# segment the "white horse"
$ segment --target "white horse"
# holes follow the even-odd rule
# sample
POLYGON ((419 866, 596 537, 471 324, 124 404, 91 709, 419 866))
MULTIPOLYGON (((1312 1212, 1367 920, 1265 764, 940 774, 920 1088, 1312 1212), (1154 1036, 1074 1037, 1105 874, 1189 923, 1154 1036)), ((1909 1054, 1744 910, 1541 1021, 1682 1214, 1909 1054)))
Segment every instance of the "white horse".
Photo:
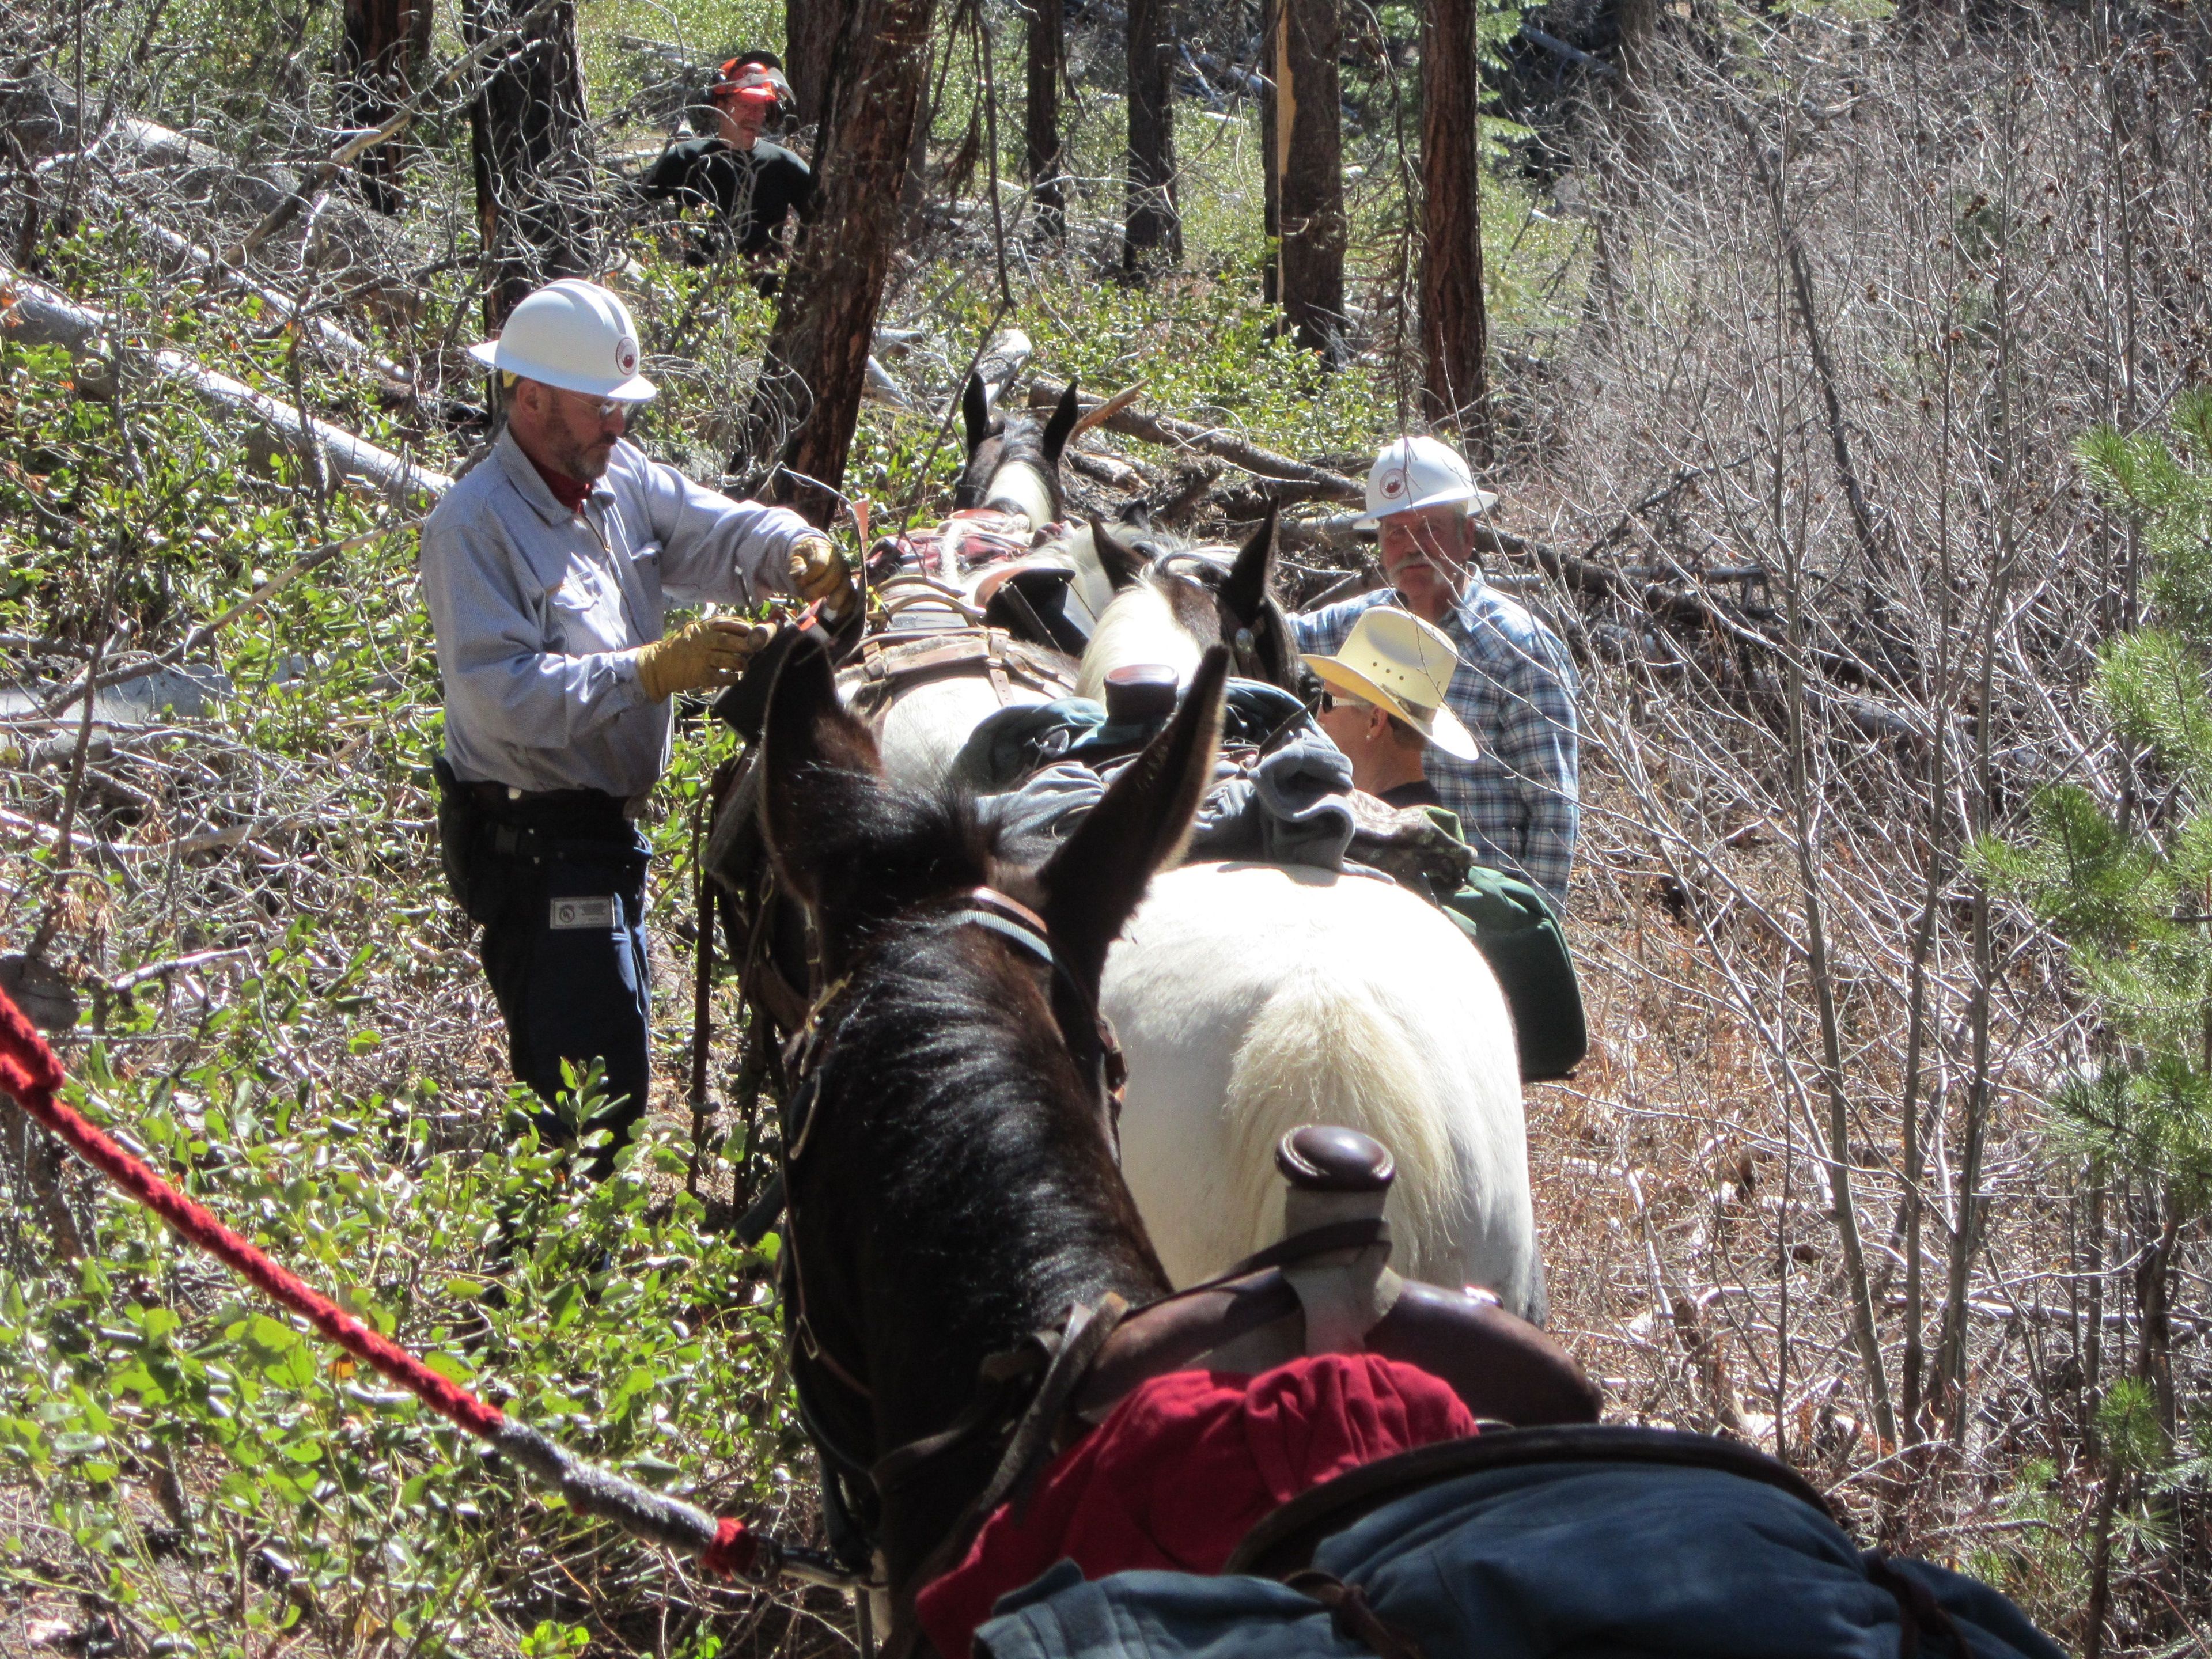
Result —
MULTIPOLYGON (((1284 1200, 1272 1153, 1282 1133, 1308 1121, 1359 1129, 1391 1149, 1400 1171, 1389 1200, 1396 1267, 1413 1278, 1489 1286, 1508 1310, 1540 1322, 1547 1303, 1529 1193, 1520 1074, 1511 1018, 1484 957, 1432 906, 1389 881, 1313 868, 1200 863, 1160 874, 1108 958, 1101 998, 1125 1051, 1129 1073, 1121 1128, 1125 1174, 1164 1266, 1178 1284, 1205 1278, 1279 1237, 1284 1200)), ((1085 689, 1124 664, 1164 663, 1188 678, 1206 646, 1226 639, 1246 660, 1243 671, 1291 684, 1288 623, 1265 594, 1273 556, 1271 524, 1242 550, 1148 550, 1109 526, 1095 527, 1103 567, 1123 584, 1082 660, 1085 689)))
MULTIPOLYGON (((878 587, 898 632, 951 631, 984 623, 1041 622, 1071 651, 1080 651, 1115 592, 1085 530, 1021 556, 946 580, 908 574, 893 575, 878 587)), ((1034 538, 1058 520, 1061 509, 1058 462, 1066 444, 1084 428, 1073 381, 1042 432, 1030 419, 1007 422, 994 407, 981 380, 971 376, 962 401, 969 459, 955 495, 955 510, 1008 514, 1023 532, 1034 538)), ((997 684, 979 669, 925 680, 897 696, 883 719, 878 738, 887 777, 910 785, 932 787, 945 778, 975 726, 1003 707, 1042 703, 1061 693, 1015 683, 997 684)))

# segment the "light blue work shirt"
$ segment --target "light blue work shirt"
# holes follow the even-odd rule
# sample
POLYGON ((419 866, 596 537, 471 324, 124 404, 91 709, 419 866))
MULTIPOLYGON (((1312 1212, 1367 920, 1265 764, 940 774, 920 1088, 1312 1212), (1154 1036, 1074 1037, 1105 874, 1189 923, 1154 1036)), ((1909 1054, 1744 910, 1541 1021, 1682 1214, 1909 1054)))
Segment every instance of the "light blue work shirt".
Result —
POLYGON ((732 501, 651 459, 626 440, 617 444, 607 471, 578 513, 562 505, 509 431, 502 433, 491 454, 464 477, 432 514, 421 535, 421 579, 436 637, 446 712, 445 756, 462 781, 494 781, 530 793, 588 788, 629 799, 647 794, 667 763, 671 707, 647 696, 637 676, 637 647, 661 637, 666 601, 744 603, 788 592, 787 554, 811 526, 793 510, 732 501))

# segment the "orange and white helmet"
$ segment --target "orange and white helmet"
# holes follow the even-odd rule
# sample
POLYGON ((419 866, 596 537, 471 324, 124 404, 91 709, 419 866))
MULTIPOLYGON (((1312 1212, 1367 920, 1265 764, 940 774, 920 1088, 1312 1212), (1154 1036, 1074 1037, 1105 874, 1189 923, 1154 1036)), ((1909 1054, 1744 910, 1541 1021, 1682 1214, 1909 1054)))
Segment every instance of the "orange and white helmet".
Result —
POLYGON ((793 90, 786 76, 775 66, 740 57, 723 62, 708 88, 708 99, 717 101, 726 99, 774 105, 793 100, 793 90))

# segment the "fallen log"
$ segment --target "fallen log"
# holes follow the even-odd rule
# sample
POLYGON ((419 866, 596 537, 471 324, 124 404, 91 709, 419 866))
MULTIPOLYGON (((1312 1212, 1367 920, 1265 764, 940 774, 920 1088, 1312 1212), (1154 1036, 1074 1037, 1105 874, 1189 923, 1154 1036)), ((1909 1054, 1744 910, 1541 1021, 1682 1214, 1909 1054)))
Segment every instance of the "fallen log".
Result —
MULTIPOLYGON (((1148 413, 1132 406, 1111 415, 1103 423, 1107 429, 1170 448, 1200 451, 1226 461, 1266 480, 1316 486, 1315 498, 1363 501, 1364 485, 1339 473, 1266 450, 1225 429, 1148 413)), ((1028 397, 1031 409, 1054 408, 1066 391, 1065 384, 1041 378, 1031 380, 1028 397)), ((1097 406, 1101 399, 1079 397, 1079 406, 1085 410, 1097 406)))
MULTIPOLYGON (((260 214, 269 211, 289 194, 288 185, 250 173, 228 155, 199 139, 125 112, 113 113, 104 131, 86 133, 87 149, 95 150, 112 142, 148 171, 181 172, 189 179, 197 174, 231 194, 239 206, 260 214)), ((73 142, 79 118, 97 119, 98 109, 81 111, 69 87, 42 70, 0 99, 0 116, 31 155, 52 156, 73 142)))
MULTIPOLYGON (((398 502, 443 495, 453 480, 279 401, 238 380, 210 369, 172 348, 132 354, 151 372, 189 387, 222 411, 253 419, 296 446, 314 445, 336 475, 365 478, 398 502)), ((47 286, 0 263, 0 324, 9 337, 32 343, 61 345, 78 353, 88 350, 112 332, 112 321, 106 314, 81 307, 47 286)))
POLYGON ((1137 494, 1151 487, 1149 480, 1136 467, 1115 457, 1099 453, 1070 448, 1063 453, 1063 465, 1084 477, 1122 493, 1137 494))
POLYGON ((1034 355, 1031 338, 1020 327, 1009 327, 993 336, 977 361, 974 373, 983 382, 990 402, 995 404, 1034 355))
POLYGON ((310 313, 283 293, 258 283, 226 264, 213 252, 161 225, 145 222, 139 228, 159 246, 186 264, 206 273, 212 282, 227 284, 260 299, 265 307, 283 319, 297 321, 326 348, 404 387, 412 386, 412 371, 375 352, 370 345, 325 318, 310 313))

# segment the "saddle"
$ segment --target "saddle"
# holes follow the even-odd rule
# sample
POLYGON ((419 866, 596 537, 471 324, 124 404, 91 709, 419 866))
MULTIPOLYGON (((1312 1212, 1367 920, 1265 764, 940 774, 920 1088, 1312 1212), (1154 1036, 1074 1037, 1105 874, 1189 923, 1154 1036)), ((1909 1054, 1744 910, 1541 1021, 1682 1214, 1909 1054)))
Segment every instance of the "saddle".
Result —
POLYGON ((860 641, 858 656, 837 673, 840 694, 854 713, 876 726, 900 695, 921 684, 981 671, 1004 706, 1016 684, 1051 699, 1074 694, 1074 664, 1058 651, 1027 643, 1004 629, 985 625, 934 631, 902 639, 895 634, 872 634, 860 641))
POLYGON ((1144 1381, 1183 1368, 1257 1373, 1302 1355, 1364 1351, 1413 1365, 1444 1381, 1477 1415, 1495 1419, 1556 1413, 1557 1401, 1533 1397, 1510 1362, 1528 1340, 1527 1328, 1504 1313, 1494 1293, 1478 1285, 1449 1289, 1405 1279, 1389 1268, 1390 1236, 1382 1212, 1395 1172, 1391 1155, 1377 1142, 1353 1131, 1310 1125, 1289 1133, 1276 1149, 1277 1167, 1287 1183, 1285 1238, 1217 1279, 1183 1291, 1127 1316, 1104 1339, 1069 1401, 1078 1417, 1095 1423, 1144 1381))

